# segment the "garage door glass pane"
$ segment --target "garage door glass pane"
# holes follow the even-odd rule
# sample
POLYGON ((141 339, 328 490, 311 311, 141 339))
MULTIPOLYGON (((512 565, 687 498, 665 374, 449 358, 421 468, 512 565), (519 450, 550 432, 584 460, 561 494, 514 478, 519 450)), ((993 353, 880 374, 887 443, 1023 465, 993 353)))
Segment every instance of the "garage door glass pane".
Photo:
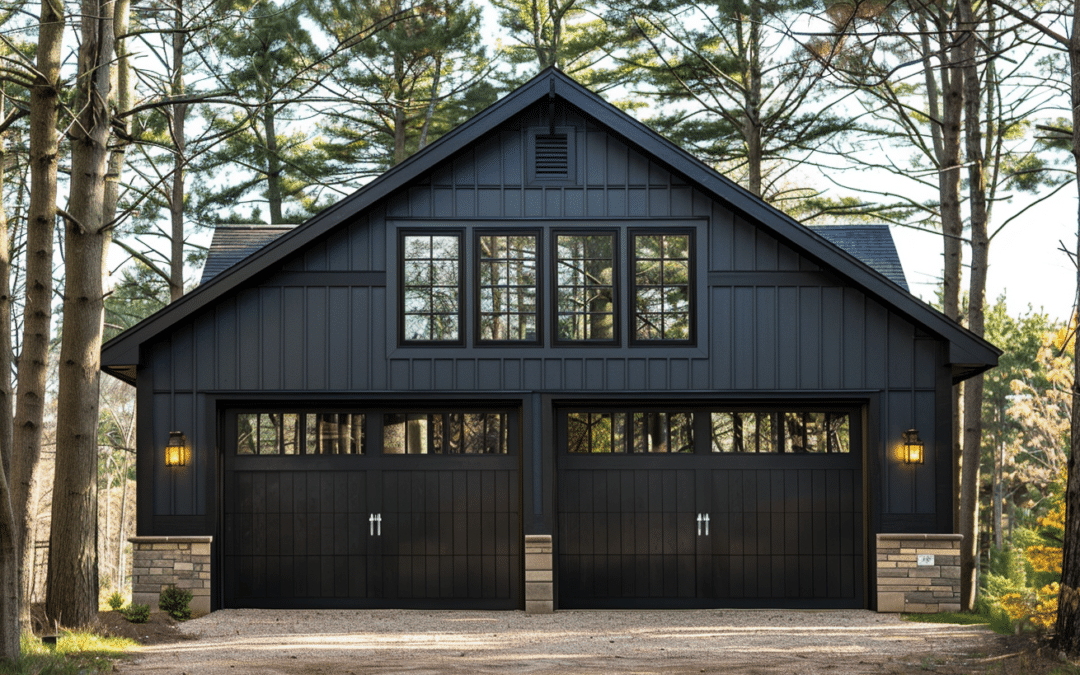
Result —
POLYGON ((428 416, 423 414, 386 414, 383 418, 383 454, 427 454, 429 445, 428 434, 428 416))
POLYGON ((365 454, 366 432, 365 415, 357 413, 316 413, 305 415, 305 454, 313 455, 324 454, 365 454))
POLYGON ((254 455, 257 443, 257 436, 258 414, 241 414, 237 416, 237 454, 246 455, 254 455))
POLYGON ((693 453, 693 413, 642 412, 633 414, 633 452, 638 453, 693 453))
POLYGON ((723 453, 777 453, 777 426, 776 421, 777 413, 748 412, 712 412, 711 419, 712 451, 723 453))
POLYGON ((626 413, 615 413, 571 412, 567 418, 569 451, 573 453, 626 453, 626 413))
POLYGON ((383 416, 383 454, 507 454, 507 415, 503 413, 473 413, 447 412, 443 413, 388 413, 383 416))
POLYGON ((789 412, 719 411, 711 413, 712 453, 762 453, 821 454, 849 453, 851 449, 850 413, 809 411, 789 412))

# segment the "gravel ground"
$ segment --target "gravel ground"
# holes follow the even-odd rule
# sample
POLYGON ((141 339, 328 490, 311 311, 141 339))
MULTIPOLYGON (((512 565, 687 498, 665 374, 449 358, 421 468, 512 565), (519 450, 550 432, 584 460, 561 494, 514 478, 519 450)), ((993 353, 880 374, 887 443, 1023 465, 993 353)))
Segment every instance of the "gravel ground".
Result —
POLYGON ((979 663, 1001 650, 998 636, 981 627, 913 623, 867 611, 712 610, 708 611, 561 611, 553 615, 529 616, 519 612, 377 610, 371 611, 313 611, 223 610, 183 624, 180 629, 193 640, 145 647, 132 659, 118 664, 119 673, 208 675, 246 673, 287 674, 316 673, 688 673, 906 673, 928 669, 939 673, 982 672, 979 663))

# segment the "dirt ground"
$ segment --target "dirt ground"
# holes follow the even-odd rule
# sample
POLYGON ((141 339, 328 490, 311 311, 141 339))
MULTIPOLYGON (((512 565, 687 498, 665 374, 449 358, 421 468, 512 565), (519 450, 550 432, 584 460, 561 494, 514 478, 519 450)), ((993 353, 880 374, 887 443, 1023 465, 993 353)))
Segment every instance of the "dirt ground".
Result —
POLYGON ((1031 638, 999 636, 982 627, 914 623, 866 611, 605 611, 564 611, 548 616, 527 616, 520 612, 442 612, 417 610, 329 611, 224 610, 180 625, 163 621, 135 631, 146 646, 116 667, 120 674, 209 675, 248 673, 294 675, 404 673, 415 674, 656 673, 834 674, 838 675, 931 673, 1023 675, 1080 675, 1080 670, 1060 661, 1031 638))

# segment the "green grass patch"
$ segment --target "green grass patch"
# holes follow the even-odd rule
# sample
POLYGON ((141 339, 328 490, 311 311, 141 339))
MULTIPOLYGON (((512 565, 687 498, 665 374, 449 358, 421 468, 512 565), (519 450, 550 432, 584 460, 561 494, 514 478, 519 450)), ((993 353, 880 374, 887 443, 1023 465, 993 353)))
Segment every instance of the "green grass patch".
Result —
POLYGON ((18 663, 0 662, 0 675, 77 675, 81 673, 107 673, 112 671, 112 660, 126 656, 139 643, 125 638, 104 637, 87 632, 74 632, 66 631, 59 634, 55 648, 44 645, 37 636, 23 635, 21 641, 21 657, 18 663))
POLYGON ((958 612, 945 612, 941 613, 908 613, 900 615, 903 620, 915 622, 945 624, 974 625, 990 625, 990 618, 978 614, 958 612))

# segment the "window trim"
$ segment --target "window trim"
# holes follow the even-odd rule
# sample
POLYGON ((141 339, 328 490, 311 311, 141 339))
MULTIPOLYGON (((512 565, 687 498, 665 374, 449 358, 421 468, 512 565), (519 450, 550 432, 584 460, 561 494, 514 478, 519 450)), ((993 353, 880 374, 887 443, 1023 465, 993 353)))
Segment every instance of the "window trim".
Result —
POLYGON ((634 227, 627 230, 628 301, 628 347, 649 346, 697 346, 697 286, 695 257, 696 235, 695 228, 657 227, 634 227), (636 252, 636 236, 659 235, 688 235, 688 339, 660 339, 656 340, 639 338, 637 334, 637 318, 638 314, 636 300, 638 290, 636 268, 637 259, 636 252))
POLYGON ((593 228, 569 229, 562 227, 552 227, 549 244, 551 251, 550 269, 551 277, 550 291, 551 301, 551 346, 602 347, 622 346, 621 331, 622 317, 620 296, 621 280, 620 259, 622 258, 620 236, 621 228, 607 228, 601 227, 593 228), (612 240, 612 338, 601 340, 580 340, 564 339, 559 337, 559 308, 558 295, 560 287, 558 273, 558 267, 560 259, 558 252, 558 238, 565 235, 573 236, 610 235, 612 240))
POLYGON ((400 346, 463 346, 466 342, 466 328, 464 287, 466 275, 465 269, 467 244, 465 240, 465 230, 461 228, 402 228, 398 230, 396 261, 397 265, 398 299, 397 326, 400 346), (458 277, 457 338, 452 340, 411 340, 406 337, 405 327, 406 319, 406 295, 405 272, 406 264, 404 239, 410 236, 455 236, 458 241, 458 277))
POLYGON ((545 343, 543 337, 545 329, 543 296, 544 292, 544 255, 547 244, 544 235, 544 228, 485 227, 473 229, 473 249, 474 258, 472 279, 473 287, 471 295, 475 306, 472 328, 474 332, 473 344, 480 347, 497 346, 541 346, 545 343), (502 340, 486 339, 482 337, 482 324, 483 314, 481 300, 482 285, 481 280, 481 236, 523 236, 525 235, 535 236, 537 241, 535 264, 536 283, 535 288, 535 338, 531 340, 502 340))

